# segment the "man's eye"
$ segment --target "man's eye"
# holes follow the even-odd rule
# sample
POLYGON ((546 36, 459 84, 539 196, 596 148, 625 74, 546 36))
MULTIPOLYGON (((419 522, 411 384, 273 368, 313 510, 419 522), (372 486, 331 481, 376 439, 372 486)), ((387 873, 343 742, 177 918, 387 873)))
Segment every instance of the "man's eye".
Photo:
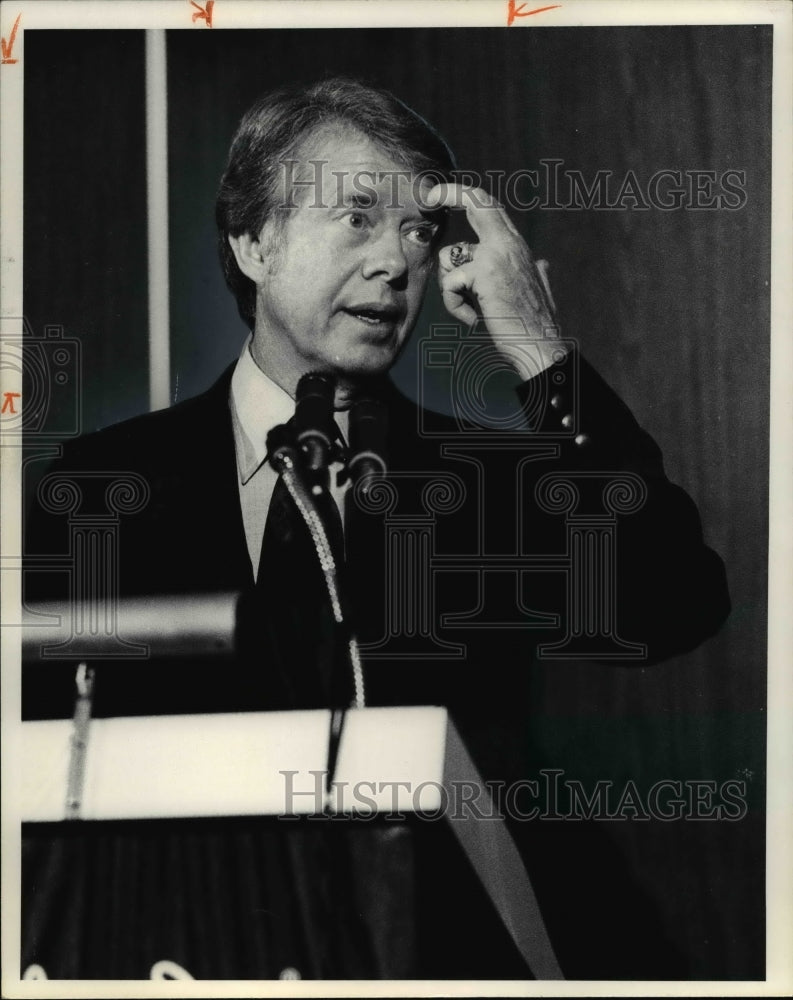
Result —
POLYGON ((437 227, 432 225, 426 225, 413 228, 407 233, 408 239, 420 246, 429 246, 434 236, 437 231, 437 227))
POLYGON ((355 229, 362 229, 366 224, 366 216, 361 212, 351 212, 346 217, 349 225, 355 229))

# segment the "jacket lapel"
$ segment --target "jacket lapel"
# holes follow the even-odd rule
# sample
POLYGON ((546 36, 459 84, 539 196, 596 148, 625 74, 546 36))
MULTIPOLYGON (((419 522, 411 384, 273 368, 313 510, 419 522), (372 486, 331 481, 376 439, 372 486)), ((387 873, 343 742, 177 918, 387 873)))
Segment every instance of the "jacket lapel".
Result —
POLYGON ((190 487, 183 503, 193 505, 197 535, 196 544, 201 547, 206 575, 214 584, 214 589, 245 589, 252 586, 254 581, 245 536, 240 503, 235 447, 229 400, 231 378, 234 367, 233 363, 206 393, 195 399, 193 409, 184 412, 184 419, 190 424, 185 430, 189 471, 185 478, 190 487))

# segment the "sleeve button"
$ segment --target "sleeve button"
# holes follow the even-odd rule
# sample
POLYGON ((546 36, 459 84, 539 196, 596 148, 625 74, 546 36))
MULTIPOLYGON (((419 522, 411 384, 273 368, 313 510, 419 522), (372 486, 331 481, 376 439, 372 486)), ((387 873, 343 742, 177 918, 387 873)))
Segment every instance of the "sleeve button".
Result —
POLYGON ((584 433, 579 433, 574 439, 575 444, 580 447, 587 446, 590 442, 590 436, 584 433))
POLYGON ((566 414, 561 421, 563 428, 570 430, 573 426, 573 418, 572 414, 566 414))
POLYGON ((550 403, 551 407, 558 410, 562 408, 563 404, 563 398, 560 394, 556 394, 551 398, 550 403))

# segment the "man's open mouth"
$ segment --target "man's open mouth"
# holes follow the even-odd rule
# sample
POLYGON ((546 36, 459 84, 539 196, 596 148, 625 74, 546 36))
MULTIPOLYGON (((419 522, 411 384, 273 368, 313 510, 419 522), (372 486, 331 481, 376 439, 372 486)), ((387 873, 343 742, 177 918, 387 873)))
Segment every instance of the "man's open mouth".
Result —
POLYGON ((390 306, 366 305, 347 307, 344 311, 362 321, 371 325, 389 324, 393 324, 399 321, 401 314, 398 308, 390 306))

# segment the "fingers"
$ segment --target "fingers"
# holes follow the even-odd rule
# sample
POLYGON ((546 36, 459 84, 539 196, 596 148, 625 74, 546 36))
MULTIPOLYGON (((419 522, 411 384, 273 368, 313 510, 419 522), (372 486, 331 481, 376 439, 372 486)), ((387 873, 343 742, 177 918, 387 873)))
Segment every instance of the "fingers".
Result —
POLYGON ((453 248, 459 246, 463 247, 467 252, 468 257, 472 260, 474 260, 478 244, 465 242, 444 246, 439 252, 438 259, 441 270, 445 273, 457 269, 460 265, 453 264, 453 248))
POLYGON ((497 238, 508 233, 513 236, 519 236, 517 230, 503 207, 489 194, 481 188, 465 187, 459 184, 449 183, 441 183, 432 188, 424 199, 423 206, 428 211, 443 208, 465 210, 467 219, 476 234, 481 240, 497 238))
MULTIPOLYGON (((475 297, 474 284, 477 272, 475 264, 479 243, 460 242, 442 247, 438 254, 439 266, 439 282, 447 307, 459 317, 462 311, 473 322, 477 314, 470 308, 470 303, 475 297), (455 255, 459 255, 461 251, 468 259, 464 265, 453 263, 455 255)), ((552 316, 556 314, 556 307, 548 276, 549 264, 547 260, 542 259, 532 262, 536 272, 536 276, 532 283, 534 290, 530 290, 532 309, 540 310, 543 295, 552 316)))
POLYGON ((438 278, 444 304, 448 311, 458 320, 468 326, 473 325, 478 318, 477 314, 471 303, 474 274, 471 263, 457 267, 452 267, 438 278))

